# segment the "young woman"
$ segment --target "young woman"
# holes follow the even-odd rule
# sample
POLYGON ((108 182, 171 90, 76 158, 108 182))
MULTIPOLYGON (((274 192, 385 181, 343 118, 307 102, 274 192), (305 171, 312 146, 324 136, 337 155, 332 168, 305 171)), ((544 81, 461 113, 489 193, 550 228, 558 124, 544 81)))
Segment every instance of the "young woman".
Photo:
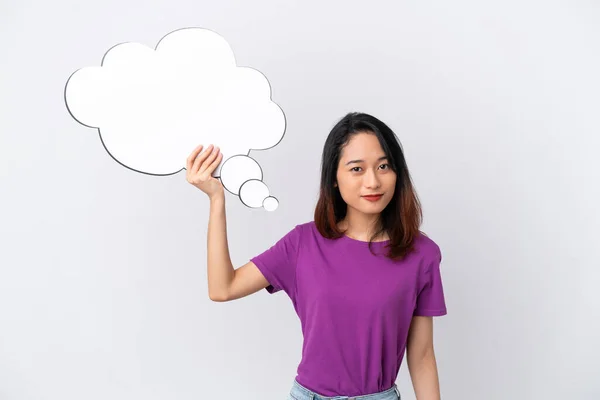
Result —
POLYGON ((439 246, 419 230, 422 218, 421 207, 411 180, 400 143, 391 129, 375 117, 362 113, 350 113, 338 122, 327 137, 322 155, 320 195, 312 221, 297 225, 275 244, 243 266, 234 270, 228 251, 223 185, 211 175, 223 156, 210 145, 203 153, 201 145, 187 158, 187 180, 210 197, 210 214, 208 232, 208 288, 212 301, 231 301, 265 289, 271 294, 283 290, 289 296, 300 319, 304 338, 302 357, 289 396, 297 400, 317 400, 340 396, 365 400, 396 400, 401 397, 395 382, 405 351, 410 377, 418 400, 435 400, 440 398, 436 360, 434 355, 432 317, 447 314, 440 271, 441 254, 439 246))

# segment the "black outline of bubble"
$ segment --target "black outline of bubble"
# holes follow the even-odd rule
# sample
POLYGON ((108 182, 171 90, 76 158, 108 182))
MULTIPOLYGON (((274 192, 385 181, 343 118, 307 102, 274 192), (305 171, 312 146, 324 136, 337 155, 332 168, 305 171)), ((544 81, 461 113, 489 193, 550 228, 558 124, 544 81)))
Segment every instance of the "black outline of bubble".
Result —
MULTIPOLYGON (((82 69, 88 67, 82 67, 73 72, 66 81, 63 93, 63 99, 68 112, 73 119, 82 125, 93 129, 97 129, 100 140, 105 150, 117 163, 130 170, 147 175, 156 176, 167 176, 174 175, 186 169, 185 166, 175 172, 167 174, 154 174, 134 169, 122 163, 113 156, 107 148, 102 139, 102 135, 99 127, 95 127, 87 125, 78 120, 70 111, 66 98, 66 90, 69 82, 73 75, 82 69)), ((239 66, 232 48, 231 50, 237 67, 251 68, 264 76, 269 86, 270 92, 270 99, 282 112, 284 119, 284 127, 283 134, 278 142, 272 146, 267 148, 254 150, 261 151, 271 149, 278 145, 283 139, 287 130, 287 119, 285 113, 279 104, 272 100, 272 86, 267 76, 257 69, 249 66, 239 66)), ((214 33, 223 38, 229 46, 229 42, 224 37, 215 31, 207 28, 195 27, 186 27, 174 30, 166 34, 159 40, 154 48, 155 52, 163 39, 175 32, 186 29, 203 29, 214 33)), ((100 66, 103 66, 105 57, 111 50, 117 46, 128 43, 133 43, 142 44, 138 42, 121 42, 110 47, 103 56, 100 66)), ((249 149, 248 153, 245 156, 253 159, 258 164, 261 171, 261 176, 265 175, 259 162, 249 155, 253 149, 249 149)), ((239 197, 241 202, 248 207, 252 208, 242 201, 241 197, 226 189, 223 184, 224 189, 233 195, 239 197)), ((248 180, 241 183, 240 188, 244 185, 248 180)), ((237 156, 242 156, 241 154, 237 154, 229 158, 237 156)), ((273 197, 279 202, 275 196, 268 196, 273 197)), ((219 175, 218 179, 221 180, 219 175)))

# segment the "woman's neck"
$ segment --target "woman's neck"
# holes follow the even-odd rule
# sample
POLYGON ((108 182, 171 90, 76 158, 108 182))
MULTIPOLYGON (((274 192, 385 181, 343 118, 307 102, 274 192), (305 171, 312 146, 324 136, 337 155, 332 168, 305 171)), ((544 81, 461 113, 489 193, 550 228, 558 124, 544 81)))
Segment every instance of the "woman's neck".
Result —
MULTIPOLYGON (((353 239, 364 241, 370 241, 373 234, 379 230, 378 215, 374 217, 362 218, 358 221, 357 218, 348 218, 348 216, 342 220, 337 224, 338 228, 347 236, 353 239)), ((374 241, 380 241, 389 240, 389 235, 385 232, 378 234, 374 241)))

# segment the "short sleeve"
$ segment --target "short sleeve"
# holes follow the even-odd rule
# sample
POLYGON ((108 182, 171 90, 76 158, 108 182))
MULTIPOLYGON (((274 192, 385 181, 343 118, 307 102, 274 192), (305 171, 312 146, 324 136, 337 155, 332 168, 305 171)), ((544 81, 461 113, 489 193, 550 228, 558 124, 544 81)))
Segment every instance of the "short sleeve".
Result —
POLYGON ((447 314, 442 282, 440 267, 442 257, 440 249, 436 245, 436 250, 435 254, 424 270, 420 282, 420 289, 417 296, 416 304, 413 316, 441 316, 447 314))
POLYGON ((301 226, 296 224, 296 227, 290 231, 271 247, 262 253, 250 259, 259 269, 270 285, 265 289, 271 294, 283 290, 291 296, 295 292, 296 270, 296 264, 299 247, 301 232, 301 226))

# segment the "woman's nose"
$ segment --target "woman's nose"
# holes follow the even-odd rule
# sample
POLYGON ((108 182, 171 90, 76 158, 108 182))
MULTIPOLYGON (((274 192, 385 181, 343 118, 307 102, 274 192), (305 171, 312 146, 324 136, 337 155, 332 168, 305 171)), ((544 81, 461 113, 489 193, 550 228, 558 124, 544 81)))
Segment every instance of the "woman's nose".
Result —
POLYGON ((374 172, 367 172, 365 175, 365 186, 368 187, 378 187, 380 186, 380 182, 378 177, 376 173, 374 172))

